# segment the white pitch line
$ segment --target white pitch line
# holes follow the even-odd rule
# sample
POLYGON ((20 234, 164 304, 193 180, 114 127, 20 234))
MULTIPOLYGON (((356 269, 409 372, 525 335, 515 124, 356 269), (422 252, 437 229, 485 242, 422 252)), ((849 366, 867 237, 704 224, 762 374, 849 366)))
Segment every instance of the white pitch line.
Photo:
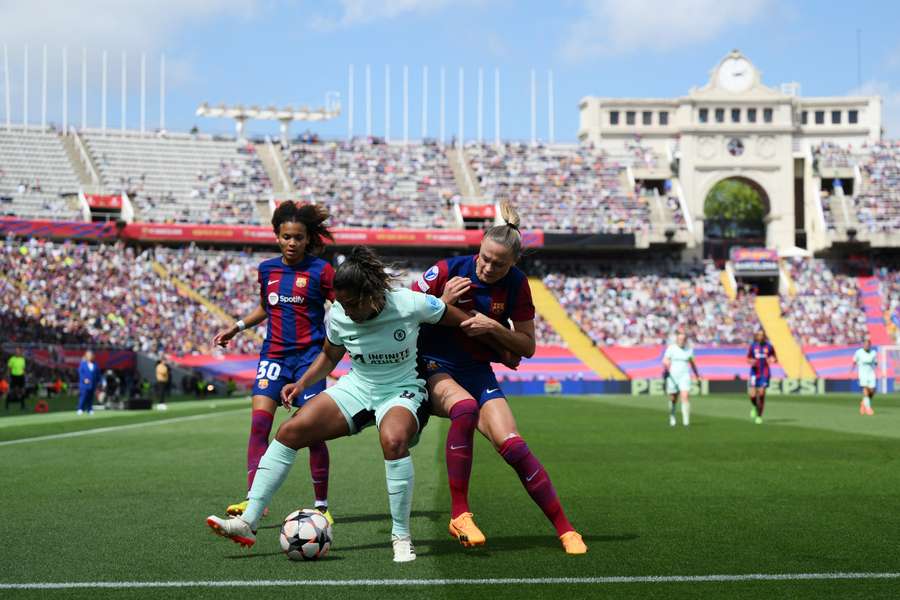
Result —
POLYGON ((176 423, 213 417, 240 411, 247 409, 242 408, 236 409, 226 410, 188 416, 148 421, 131 424, 98 428, 55 434, 4 441, 0 441, 0 447, 19 444, 77 437, 101 433, 106 433, 138 428, 155 425, 176 423))
POLYGON ((155 581, 24 583, 0 583, 0 590, 103 589, 179 588, 199 587, 206 588, 276 587, 288 586, 301 587, 412 586, 501 585, 561 585, 580 584, 689 583, 763 581, 838 580, 900 579, 900 572, 832 572, 828 573, 761 574, 737 574, 678 576, 617 576, 593 577, 449 579, 358 579, 336 580, 285 580, 155 581))

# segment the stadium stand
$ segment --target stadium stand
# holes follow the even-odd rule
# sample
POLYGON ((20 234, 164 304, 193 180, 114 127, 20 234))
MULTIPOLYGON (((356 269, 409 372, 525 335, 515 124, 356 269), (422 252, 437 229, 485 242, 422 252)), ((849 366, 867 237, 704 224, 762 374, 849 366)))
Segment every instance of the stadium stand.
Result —
POLYGON ((81 135, 98 166, 103 184, 110 191, 128 194, 135 206, 136 220, 147 222, 179 222, 233 224, 259 223, 255 202, 268 200, 271 184, 253 146, 206 135, 177 134, 145 135, 133 132, 102 134, 98 132, 87 132, 81 135))
POLYGON ((540 225, 546 232, 567 233, 631 233, 648 228, 649 210, 646 200, 639 198, 628 188, 623 164, 585 146, 558 145, 550 146, 534 146, 508 143, 500 147, 474 144, 467 147, 467 153, 485 194, 498 201, 509 200, 515 204, 526 227, 540 225))
MULTIPOLYGON (((32 239, 26 242, 6 241, 0 253, 0 267, 6 280, 20 283, 20 287, 5 285, 0 313, 15 318, 29 317, 48 333, 35 335, 61 336, 64 340, 91 340, 91 344, 157 354, 162 352, 187 353, 212 351, 210 342, 222 324, 204 306, 188 300, 172 285, 160 279, 151 268, 152 250, 137 251, 121 244, 97 245, 62 243, 32 239)), ((244 337, 236 344, 241 351, 253 352, 255 342, 244 337)), ((186 247, 183 258, 194 252, 186 247)), ((221 273, 209 272, 208 277, 213 278, 221 273)))
POLYGON ((852 199, 859 223, 870 231, 896 232, 900 227, 900 144, 896 141, 885 141, 868 148, 860 167, 862 178, 860 190, 852 199))
POLYGON ((457 192, 452 172, 442 148, 435 144, 386 144, 376 138, 338 142, 294 144, 284 150, 288 170, 299 199, 324 204, 330 209, 332 227, 386 228, 444 228, 455 222, 451 212, 452 201, 457 192))
POLYGON ((688 330, 693 341, 699 344, 725 345, 746 343, 760 326, 753 307, 753 290, 740 290, 735 301, 729 300, 721 284, 719 272, 711 261, 690 265, 682 265, 675 263, 618 266, 612 269, 562 266, 545 276, 543 281, 556 295, 569 314, 598 346, 667 344, 677 328, 683 327, 688 330))
POLYGON ((78 193, 79 185, 57 133, 19 127, 0 130, 0 214, 36 219, 75 220, 81 218, 76 204, 68 201, 63 195, 74 196, 78 193))
POLYGON ((836 272, 824 260, 796 258, 782 261, 796 287, 796 295, 781 297, 782 311, 794 335, 805 346, 860 344, 867 335, 866 319, 860 301, 860 296, 855 277, 836 272))

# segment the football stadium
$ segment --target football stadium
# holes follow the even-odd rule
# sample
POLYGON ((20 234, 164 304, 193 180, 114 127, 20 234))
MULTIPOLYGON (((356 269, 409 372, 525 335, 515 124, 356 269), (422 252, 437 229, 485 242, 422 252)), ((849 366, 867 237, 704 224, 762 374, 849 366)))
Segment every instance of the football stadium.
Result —
MULTIPOLYGON (((714 51, 704 44, 699 70, 681 65, 655 88, 574 76, 572 65, 512 68, 385 63, 361 45, 328 82, 303 81, 305 104, 248 103, 237 80, 212 83, 221 72, 186 75, 177 51, 96 49, 92 41, 3 45, 3 115, 0 119, 0 497, 5 508, 0 595, 5 598, 240 598, 263 593, 326 594, 331 597, 900 598, 897 500, 900 489, 900 152, 896 93, 858 85, 852 93, 804 95, 800 83, 768 80, 764 72, 782 69, 751 35, 735 50, 724 33, 760 17, 726 6, 714 51), (616 88, 673 92, 630 97, 616 88)), ((431 27, 447 13, 489 10, 441 3, 342 3, 344 15, 319 26, 337 40, 407 14, 431 27)), ((710 2, 673 1, 696 13, 710 2)), ((615 3, 583 3, 607 16, 615 3)), ((672 27, 691 28, 668 7, 672 27)))

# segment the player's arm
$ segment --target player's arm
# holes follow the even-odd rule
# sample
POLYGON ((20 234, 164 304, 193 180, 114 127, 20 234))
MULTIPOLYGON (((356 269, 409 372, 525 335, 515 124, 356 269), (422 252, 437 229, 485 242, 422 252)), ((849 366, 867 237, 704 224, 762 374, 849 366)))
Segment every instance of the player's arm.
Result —
POLYGON ((445 311, 442 317, 437 323, 437 325, 452 327, 458 327, 468 319, 469 315, 457 307, 445 302, 445 311))
POLYGON ((254 327, 266 320, 267 314, 261 303, 250 313, 243 318, 232 325, 228 328, 217 333, 213 340, 214 344, 222 347, 226 347, 231 339, 241 331, 245 329, 254 327))
POLYGON ((468 318, 461 326, 464 332, 471 337, 487 338, 496 341, 502 348, 522 357, 530 358, 534 355, 536 348, 534 321, 512 321, 513 329, 508 329, 499 322, 481 313, 476 313, 468 318))
POLYGON ((689 363, 696 378, 699 379, 701 378, 700 374, 693 357, 689 358, 689 363))
POLYGON ((282 403, 285 408, 290 409, 295 397, 303 390, 327 377, 336 367, 346 352, 346 347, 334 345, 326 338, 322 352, 319 353, 314 361, 297 382, 285 385, 282 389, 281 394, 282 403))
POLYGON ((749 348, 746 356, 748 364, 752 367, 756 363, 756 359, 754 355, 754 349, 752 344, 749 348))

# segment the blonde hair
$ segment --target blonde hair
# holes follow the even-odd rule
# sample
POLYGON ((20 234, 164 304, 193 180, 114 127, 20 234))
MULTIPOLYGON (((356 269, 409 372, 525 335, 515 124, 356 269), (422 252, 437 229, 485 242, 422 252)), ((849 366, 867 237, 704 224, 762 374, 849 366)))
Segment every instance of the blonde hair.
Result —
POLYGON ((504 225, 496 225, 491 227, 486 230, 483 239, 489 239, 511 250, 516 260, 520 259, 522 252, 522 238, 519 228, 521 222, 519 214, 508 200, 503 200, 500 204, 500 215, 504 222, 504 225))

